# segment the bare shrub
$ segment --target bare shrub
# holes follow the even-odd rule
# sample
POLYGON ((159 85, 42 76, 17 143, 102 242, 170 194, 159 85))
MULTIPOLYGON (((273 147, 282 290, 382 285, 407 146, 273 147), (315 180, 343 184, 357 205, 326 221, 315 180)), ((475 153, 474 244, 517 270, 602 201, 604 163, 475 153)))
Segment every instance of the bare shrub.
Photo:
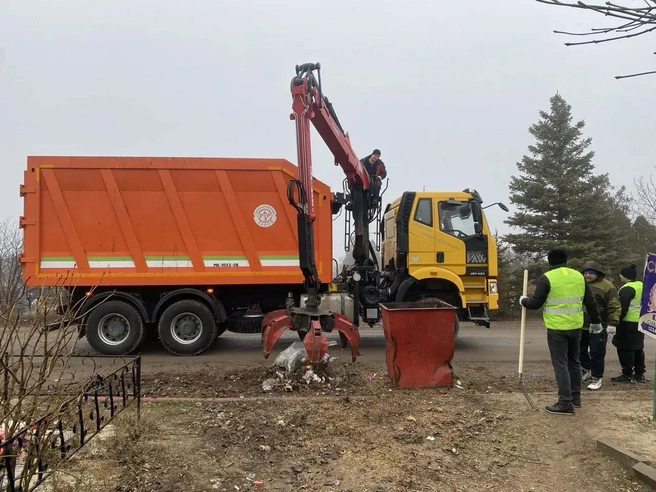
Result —
POLYGON ((0 312, 0 444, 0 460, 0 490, 9 490, 10 474, 15 473, 14 482, 24 490, 29 490, 43 475, 43 463, 56 463, 56 455, 60 454, 72 437, 64 434, 63 429, 67 424, 65 410, 61 405, 72 394, 79 394, 85 382, 75 377, 75 369, 69 363, 78 339, 78 331, 74 324, 75 318, 74 307, 70 307, 60 316, 54 310, 63 305, 61 296, 63 288, 43 288, 38 304, 39 308, 33 316, 24 317, 16 302, 6 303, 0 312), (14 436, 20 436, 20 440, 8 441, 14 436), (57 432, 57 420, 62 423, 57 432))
POLYGON ((20 299, 24 297, 25 291, 21 276, 21 267, 19 261, 19 256, 22 250, 22 236, 17 224, 7 219, 0 222, 0 310, 6 310, 8 306, 16 304, 20 299))

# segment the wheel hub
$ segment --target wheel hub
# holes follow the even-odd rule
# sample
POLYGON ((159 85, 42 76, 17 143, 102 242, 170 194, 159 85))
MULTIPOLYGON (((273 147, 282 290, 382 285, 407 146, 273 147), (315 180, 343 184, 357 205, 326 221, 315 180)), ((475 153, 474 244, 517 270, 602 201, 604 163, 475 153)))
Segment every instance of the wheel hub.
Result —
POLYGON ((172 336, 178 343, 187 345, 193 343, 201 337, 203 327, 202 322, 195 314, 189 313, 182 313, 174 318, 171 324, 171 332, 172 336))
POLYGON ((127 319, 123 316, 117 313, 113 313, 103 317, 98 325, 98 333, 100 338, 105 344, 114 346, 119 345, 127 339, 130 333, 130 325, 127 319))

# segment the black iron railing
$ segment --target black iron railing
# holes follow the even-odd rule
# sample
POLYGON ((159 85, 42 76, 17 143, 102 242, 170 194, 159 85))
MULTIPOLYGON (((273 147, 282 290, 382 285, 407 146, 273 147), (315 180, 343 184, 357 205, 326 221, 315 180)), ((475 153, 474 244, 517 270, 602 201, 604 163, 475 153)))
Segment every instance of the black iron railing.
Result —
POLYGON ((32 491, 46 480, 56 465, 69 459, 125 409, 135 402, 138 419, 141 412, 141 358, 138 356, 106 375, 94 374, 84 386, 81 392, 67 399, 53 411, 24 426, 0 443, 0 492, 14 492, 32 491))

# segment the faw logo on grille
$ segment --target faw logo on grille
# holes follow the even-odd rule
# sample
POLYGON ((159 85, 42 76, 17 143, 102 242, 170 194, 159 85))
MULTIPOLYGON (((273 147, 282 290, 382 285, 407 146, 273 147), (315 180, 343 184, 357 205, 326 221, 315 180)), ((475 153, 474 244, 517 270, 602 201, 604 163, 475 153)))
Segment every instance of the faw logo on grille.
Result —
POLYGON ((470 264, 481 264, 486 263, 487 258, 486 257, 486 253, 483 251, 468 251, 467 254, 467 263, 470 264))

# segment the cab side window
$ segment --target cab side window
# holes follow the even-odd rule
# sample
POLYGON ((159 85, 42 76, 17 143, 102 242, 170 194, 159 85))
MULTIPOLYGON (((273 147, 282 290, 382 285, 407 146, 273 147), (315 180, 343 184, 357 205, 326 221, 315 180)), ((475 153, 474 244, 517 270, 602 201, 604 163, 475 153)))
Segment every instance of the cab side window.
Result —
POLYGON ((396 218, 392 217, 383 222, 385 223, 384 230, 385 230, 384 237, 386 239, 393 239, 395 236, 395 219, 396 218))
POLYGON ((431 198, 420 198, 418 201, 414 217, 415 221, 427 226, 432 227, 433 225, 432 200, 431 198))
POLYGON ((476 234, 476 230, 474 218, 471 205, 467 202, 461 203, 450 203, 442 200, 439 204, 439 223, 441 231, 458 238, 465 238, 476 234))

